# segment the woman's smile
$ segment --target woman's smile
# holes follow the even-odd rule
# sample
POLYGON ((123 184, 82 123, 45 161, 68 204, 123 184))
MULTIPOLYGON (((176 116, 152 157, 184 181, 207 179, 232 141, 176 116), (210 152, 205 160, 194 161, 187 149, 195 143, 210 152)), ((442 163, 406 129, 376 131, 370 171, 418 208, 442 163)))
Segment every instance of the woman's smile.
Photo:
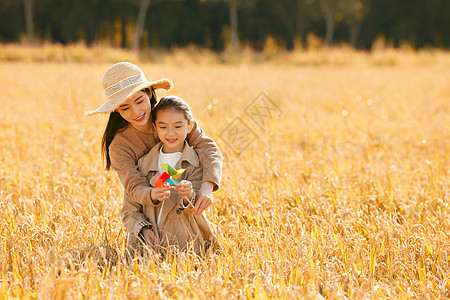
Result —
POLYGON ((138 117, 134 119, 135 121, 140 122, 143 120, 144 120, 145 116, 145 113, 144 113, 138 117))

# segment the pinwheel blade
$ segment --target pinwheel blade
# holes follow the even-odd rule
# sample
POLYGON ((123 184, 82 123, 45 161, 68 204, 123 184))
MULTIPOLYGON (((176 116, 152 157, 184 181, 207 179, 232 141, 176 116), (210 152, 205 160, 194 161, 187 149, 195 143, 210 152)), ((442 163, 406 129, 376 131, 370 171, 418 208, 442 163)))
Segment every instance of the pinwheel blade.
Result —
POLYGON ((167 163, 162 163, 164 164, 160 164, 161 168, 167 173, 171 176, 172 176, 173 179, 176 179, 186 170, 184 169, 177 170, 169 164, 167 163))
POLYGON ((157 188, 159 187, 170 178, 169 174, 165 172, 164 172, 156 179, 154 187, 157 188))
POLYGON ((161 168, 171 176, 173 176, 173 175, 177 174, 177 173, 176 169, 171 166, 170 164, 166 163, 162 164, 160 164, 161 168))
POLYGON ((171 177, 170 177, 165 181, 168 182, 169 184, 178 185, 178 182, 176 181, 171 177))
POLYGON ((187 169, 179 169, 178 171, 177 169, 177 174, 173 175, 172 174, 172 178, 176 179, 187 169))

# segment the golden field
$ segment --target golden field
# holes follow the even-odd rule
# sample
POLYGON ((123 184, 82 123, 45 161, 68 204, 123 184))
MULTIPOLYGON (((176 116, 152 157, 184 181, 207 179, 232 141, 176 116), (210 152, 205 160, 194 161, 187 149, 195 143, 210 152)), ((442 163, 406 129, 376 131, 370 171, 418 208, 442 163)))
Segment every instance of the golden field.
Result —
POLYGON ((268 60, 251 61, 245 56, 223 65, 217 57, 182 51, 144 61, 130 53, 82 50, 78 56, 56 49, 49 57, 36 50, 2 47, 0 51, 0 225, 0 298, 47 299, 87 298, 102 299, 195 298, 242 299, 246 298, 371 299, 375 298, 430 299, 450 297, 450 53, 442 51, 422 52, 392 50, 364 53, 344 49, 301 52, 278 58, 276 50, 268 60), (222 186, 207 214, 223 249, 202 259, 185 252, 162 258, 152 253, 126 258, 124 230, 119 216, 123 189, 115 173, 104 171, 100 153, 100 142, 107 116, 85 117, 84 112, 98 107, 104 101, 101 79, 108 66, 121 59, 136 62, 151 80, 166 77, 175 81, 175 89, 168 93, 180 96, 189 102, 195 116, 208 135, 216 139, 225 156, 222 186), (279 109, 265 128, 255 126, 244 110, 262 91, 279 109), (234 120, 240 120, 252 129, 240 141, 254 140, 238 156, 226 145, 223 133, 234 120))

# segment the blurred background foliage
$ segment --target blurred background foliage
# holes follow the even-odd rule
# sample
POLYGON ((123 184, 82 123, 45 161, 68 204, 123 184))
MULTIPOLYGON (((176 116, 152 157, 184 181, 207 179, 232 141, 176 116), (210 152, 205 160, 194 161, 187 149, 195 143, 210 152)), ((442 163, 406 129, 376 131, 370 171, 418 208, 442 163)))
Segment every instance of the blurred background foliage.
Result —
POLYGON ((57 43, 66 44, 83 42, 88 45, 104 45, 132 49, 141 48, 164 49, 193 45, 219 51, 240 47, 250 47, 257 50, 263 49, 268 42, 273 41, 284 49, 304 48, 311 39, 317 38, 325 45, 348 44, 358 49, 370 49, 376 40, 383 38, 389 46, 396 47, 406 45, 416 48, 448 48, 450 44, 450 0, 291 0, 88 0, 0 0, 0 42, 30 44, 57 43))

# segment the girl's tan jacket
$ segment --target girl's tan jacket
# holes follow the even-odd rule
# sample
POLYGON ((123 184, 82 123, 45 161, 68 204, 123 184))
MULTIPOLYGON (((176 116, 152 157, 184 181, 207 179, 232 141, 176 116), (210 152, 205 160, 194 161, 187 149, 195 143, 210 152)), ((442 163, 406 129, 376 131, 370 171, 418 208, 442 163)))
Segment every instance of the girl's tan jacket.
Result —
MULTIPOLYGON (((148 183, 148 179, 142 176, 138 169, 137 163, 140 158, 151 151, 159 141, 156 131, 152 125, 149 132, 141 132, 129 124, 126 128, 118 132, 115 136, 109 147, 109 152, 111 160, 111 165, 117 173, 126 193, 136 202, 142 205, 151 205, 150 194, 152 189, 148 183)), ((186 140, 195 150, 200 160, 201 164, 204 168, 203 173, 203 182, 212 182, 214 185, 213 191, 219 189, 222 168, 223 156, 216 143, 210 138, 206 136, 202 128, 201 129, 195 121, 191 131, 187 136, 186 140)))
MULTIPOLYGON (((199 252, 203 247, 215 242, 216 238, 213 233, 210 225, 204 214, 196 217, 192 214, 192 208, 186 209, 179 214, 177 213, 177 209, 182 200, 180 195, 173 189, 170 197, 164 201, 164 205, 142 205, 135 202, 125 193, 124 197, 122 210, 120 215, 128 233, 128 244, 131 245, 135 242, 142 227, 150 223, 152 224, 154 233, 160 242, 160 246, 166 247, 170 245, 176 245, 182 249, 193 245, 195 252, 199 252), (160 210, 161 213, 159 229, 156 225, 160 210)), ((185 141, 185 146, 180 160, 175 167, 177 169, 186 169, 177 179, 178 183, 182 180, 187 180, 191 182, 197 200, 199 190, 201 186, 203 173, 197 153, 185 141)), ((138 165, 141 175, 146 177, 153 188, 156 179, 160 174, 158 167, 158 159, 160 148, 164 145, 160 142, 147 154, 139 159, 138 165)))

